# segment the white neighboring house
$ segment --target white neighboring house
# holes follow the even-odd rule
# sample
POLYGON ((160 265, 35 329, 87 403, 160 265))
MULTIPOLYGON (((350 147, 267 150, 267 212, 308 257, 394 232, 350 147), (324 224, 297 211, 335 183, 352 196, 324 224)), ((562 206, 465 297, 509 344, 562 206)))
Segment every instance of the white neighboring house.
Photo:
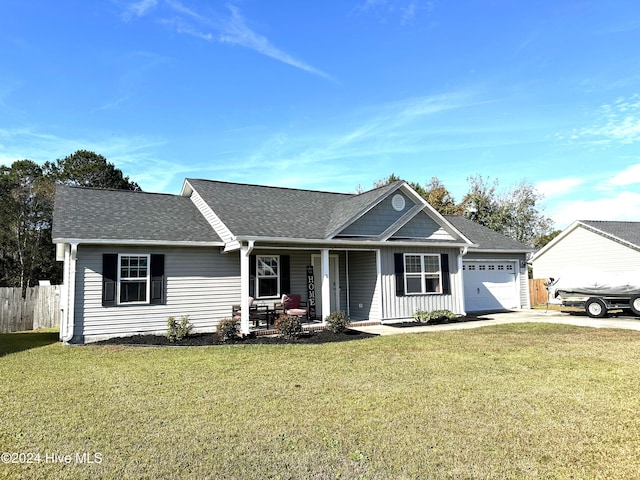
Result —
POLYGON ((640 272, 640 222, 606 221, 591 221, 581 220, 573 223, 544 247, 534 254, 530 261, 533 269, 533 278, 558 278, 566 272, 582 269, 588 269, 602 272, 608 275, 618 275, 628 273, 640 272))

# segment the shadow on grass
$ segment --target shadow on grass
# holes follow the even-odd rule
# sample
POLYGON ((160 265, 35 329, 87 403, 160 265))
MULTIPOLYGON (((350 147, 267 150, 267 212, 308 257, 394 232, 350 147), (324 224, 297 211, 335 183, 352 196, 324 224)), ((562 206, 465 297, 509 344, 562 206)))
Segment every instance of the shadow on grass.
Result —
POLYGON ((59 341, 59 335, 58 331, 50 330, 45 331, 23 332, 0 334, 0 357, 13 353, 19 352, 52 344, 59 341))

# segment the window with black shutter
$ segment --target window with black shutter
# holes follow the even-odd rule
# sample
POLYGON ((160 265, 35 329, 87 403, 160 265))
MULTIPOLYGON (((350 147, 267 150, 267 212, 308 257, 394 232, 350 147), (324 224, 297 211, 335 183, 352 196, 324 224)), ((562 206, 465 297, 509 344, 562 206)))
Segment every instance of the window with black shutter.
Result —
POLYGON ((107 306, 130 304, 159 304, 164 303, 165 293, 164 254, 103 254, 103 274, 102 305, 107 306))

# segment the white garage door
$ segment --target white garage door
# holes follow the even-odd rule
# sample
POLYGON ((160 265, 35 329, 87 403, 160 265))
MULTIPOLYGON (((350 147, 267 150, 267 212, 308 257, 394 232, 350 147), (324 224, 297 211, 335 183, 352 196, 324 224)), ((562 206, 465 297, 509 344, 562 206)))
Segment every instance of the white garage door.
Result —
POLYGON ((481 311, 518 308, 518 291, 516 283, 516 262, 463 262, 465 302, 467 311, 481 311))

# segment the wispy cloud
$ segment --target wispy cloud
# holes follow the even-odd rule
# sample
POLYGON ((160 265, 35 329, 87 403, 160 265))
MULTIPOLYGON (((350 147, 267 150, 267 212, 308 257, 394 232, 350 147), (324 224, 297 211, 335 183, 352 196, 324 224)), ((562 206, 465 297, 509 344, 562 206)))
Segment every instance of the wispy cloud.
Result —
POLYGON ((558 179, 540 182, 535 185, 536 190, 542 194, 546 199, 561 195, 565 195, 573 191, 585 182, 585 178, 561 178, 563 179, 558 179))
POLYGON ((147 14, 151 10, 157 6, 158 2, 157 0, 139 0, 141 1, 134 2, 127 5, 123 13, 123 17, 126 21, 136 17, 141 17, 147 14))
POLYGON ((640 141, 640 94, 635 94, 630 97, 618 97, 611 103, 602 105, 596 114, 596 122, 589 126, 575 129, 567 134, 561 134, 557 136, 563 140, 576 141, 584 141, 603 146, 610 146, 622 144, 632 144, 640 141))
POLYGON ((366 0, 357 4, 351 11, 359 15, 367 15, 371 16, 381 23, 387 23, 398 22, 404 26, 410 25, 419 19, 421 14, 426 14, 427 18, 435 11, 435 2, 422 0, 403 0, 399 1, 379 0, 366 0))
POLYGON ((554 205, 553 211, 548 212, 555 223, 557 228, 564 228, 576 220, 603 220, 636 221, 638 220, 637 212, 640 211, 640 193, 627 191, 623 191, 611 196, 589 200, 583 200, 559 202, 554 205))
MULTIPOLYGON (((256 32, 248 26, 245 18, 237 7, 231 4, 227 5, 228 15, 217 13, 203 14, 177 0, 164 0, 164 4, 172 14, 159 17, 158 22, 171 27, 178 33, 192 36, 207 41, 240 46, 251 50, 283 63, 334 82, 336 81, 331 75, 295 57, 273 44, 267 37, 256 32)), ((129 5, 125 11, 125 18, 141 17, 148 13, 158 4, 158 0, 142 0, 142 1, 129 5)))
POLYGON ((640 184, 640 163, 637 163, 618 173, 610 179, 609 183, 614 186, 623 186, 635 184, 640 184))
POLYGON ((229 6, 231 14, 231 19, 224 25, 223 30, 218 38, 220 42, 239 45, 253 50, 264 55, 313 74, 318 75, 332 81, 336 81, 330 75, 297 59, 273 45, 267 38, 252 31, 246 24, 244 19, 237 8, 233 6, 229 6))

